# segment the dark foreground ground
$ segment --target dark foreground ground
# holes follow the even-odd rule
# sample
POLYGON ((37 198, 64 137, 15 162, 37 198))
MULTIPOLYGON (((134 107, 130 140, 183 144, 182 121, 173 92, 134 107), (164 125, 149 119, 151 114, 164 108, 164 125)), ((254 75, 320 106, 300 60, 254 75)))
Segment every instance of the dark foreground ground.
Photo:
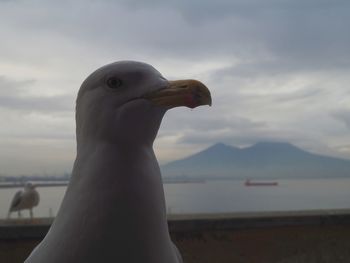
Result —
MULTIPOLYGON (((172 217, 169 221, 169 226, 172 238, 177 245, 183 256, 185 263, 324 263, 350 263, 350 213, 346 212, 339 212, 320 211, 311 213, 293 213, 229 215, 182 217, 172 217)), ((0 222, 0 263, 13 263, 22 262, 41 239, 47 230, 49 221, 45 220, 37 220, 34 225, 24 221, 0 222)))

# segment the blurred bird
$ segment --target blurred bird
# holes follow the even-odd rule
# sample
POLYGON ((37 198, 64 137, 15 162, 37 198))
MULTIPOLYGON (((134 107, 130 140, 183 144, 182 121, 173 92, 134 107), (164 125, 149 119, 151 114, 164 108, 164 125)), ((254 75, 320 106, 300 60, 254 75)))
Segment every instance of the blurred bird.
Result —
POLYGON ((36 190, 34 185, 32 183, 28 182, 25 186, 23 190, 18 191, 14 196, 11 203, 8 214, 8 218, 10 217, 11 213, 17 211, 18 213, 18 217, 21 217, 21 210, 29 209, 31 219, 32 217, 33 219, 33 207, 37 206, 39 204, 40 198, 39 194, 36 190))
POLYGON ((48 262, 53 263, 69 263, 82 262, 86 263, 105 262, 144 263, 181 263, 182 259, 178 250, 171 240, 167 224, 164 193, 160 171, 153 149, 153 143, 164 115, 171 108, 182 106, 193 108, 198 106, 211 104, 210 92, 200 81, 192 80, 167 81, 158 71, 148 64, 130 61, 123 61, 107 65, 95 71, 83 83, 79 91, 76 106, 76 123, 77 155, 74 165, 71 179, 59 211, 47 235, 25 262, 30 263, 48 262))

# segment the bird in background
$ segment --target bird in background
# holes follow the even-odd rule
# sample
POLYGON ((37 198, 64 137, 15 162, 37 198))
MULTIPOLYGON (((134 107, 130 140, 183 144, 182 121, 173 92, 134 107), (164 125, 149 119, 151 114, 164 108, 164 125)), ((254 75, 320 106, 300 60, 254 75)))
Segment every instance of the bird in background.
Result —
POLYGON ((186 80, 168 81, 153 67, 145 63, 130 61, 122 61, 107 65, 95 71, 81 84, 76 103, 76 128, 77 154, 70 181, 59 211, 45 238, 33 251, 25 262, 30 263, 48 262, 53 263, 71 263, 82 262, 86 263, 107 262, 140 263, 183 263, 182 258, 177 248, 170 239, 167 222, 164 192, 160 170, 153 149, 153 144, 163 117, 167 110, 181 106, 192 108, 202 105, 211 105, 210 92, 204 84, 195 80, 186 80))
POLYGON ((19 219, 22 215, 21 214, 21 210, 23 210, 28 209, 30 213, 30 218, 33 219, 33 208, 39 204, 40 198, 39 194, 35 187, 36 186, 29 182, 27 183, 26 183, 23 190, 20 190, 16 192, 12 200, 9 210, 8 214, 8 218, 10 218, 12 212, 13 212, 17 211, 19 219))

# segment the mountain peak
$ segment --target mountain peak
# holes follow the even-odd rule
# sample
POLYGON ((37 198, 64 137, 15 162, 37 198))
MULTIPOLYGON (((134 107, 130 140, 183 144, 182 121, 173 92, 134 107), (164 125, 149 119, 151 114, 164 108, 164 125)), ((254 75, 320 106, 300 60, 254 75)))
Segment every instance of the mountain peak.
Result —
POLYGON ((174 161, 162 167, 163 174, 167 176, 175 176, 182 175, 211 178, 245 178, 249 177, 264 178, 280 178, 341 177, 348 177, 350 169, 350 161, 329 157, 312 154, 289 143, 283 142, 259 142, 247 148, 242 149, 221 143, 217 143, 202 151, 180 160, 174 161))
POLYGON ((218 154, 222 152, 230 152, 234 151, 239 150, 239 148, 219 142, 213 145, 202 151, 203 152, 217 152, 218 154))
POLYGON ((209 147, 208 149, 210 148, 214 149, 212 148, 219 149, 225 149, 229 147, 231 147, 221 142, 217 142, 219 143, 216 143, 209 147))

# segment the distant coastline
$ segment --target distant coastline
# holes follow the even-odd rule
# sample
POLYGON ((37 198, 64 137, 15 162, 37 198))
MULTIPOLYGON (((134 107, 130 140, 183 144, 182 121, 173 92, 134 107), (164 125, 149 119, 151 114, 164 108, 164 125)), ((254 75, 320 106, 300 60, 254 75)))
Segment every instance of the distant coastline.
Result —
MULTIPOLYGON (((15 178, 12 180, 10 179, 5 181, 1 180, 0 181, 0 189, 5 188, 20 188, 25 186, 26 182, 30 181, 31 182, 37 187, 53 187, 66 186, 69 184, 69 180, 65 178, 59 179, 56 177, 53 178, 49 177, 41 178, 37 178, 33 181, 33 177, 27 176, 29 177, 23 177, 22 175, 21 180, 19 180, 15 178)), ((205 183, 206 180, 202 179, 194 178, 163 178, 163 183, 166 184, 176 184, 197 183, 205 183)))

